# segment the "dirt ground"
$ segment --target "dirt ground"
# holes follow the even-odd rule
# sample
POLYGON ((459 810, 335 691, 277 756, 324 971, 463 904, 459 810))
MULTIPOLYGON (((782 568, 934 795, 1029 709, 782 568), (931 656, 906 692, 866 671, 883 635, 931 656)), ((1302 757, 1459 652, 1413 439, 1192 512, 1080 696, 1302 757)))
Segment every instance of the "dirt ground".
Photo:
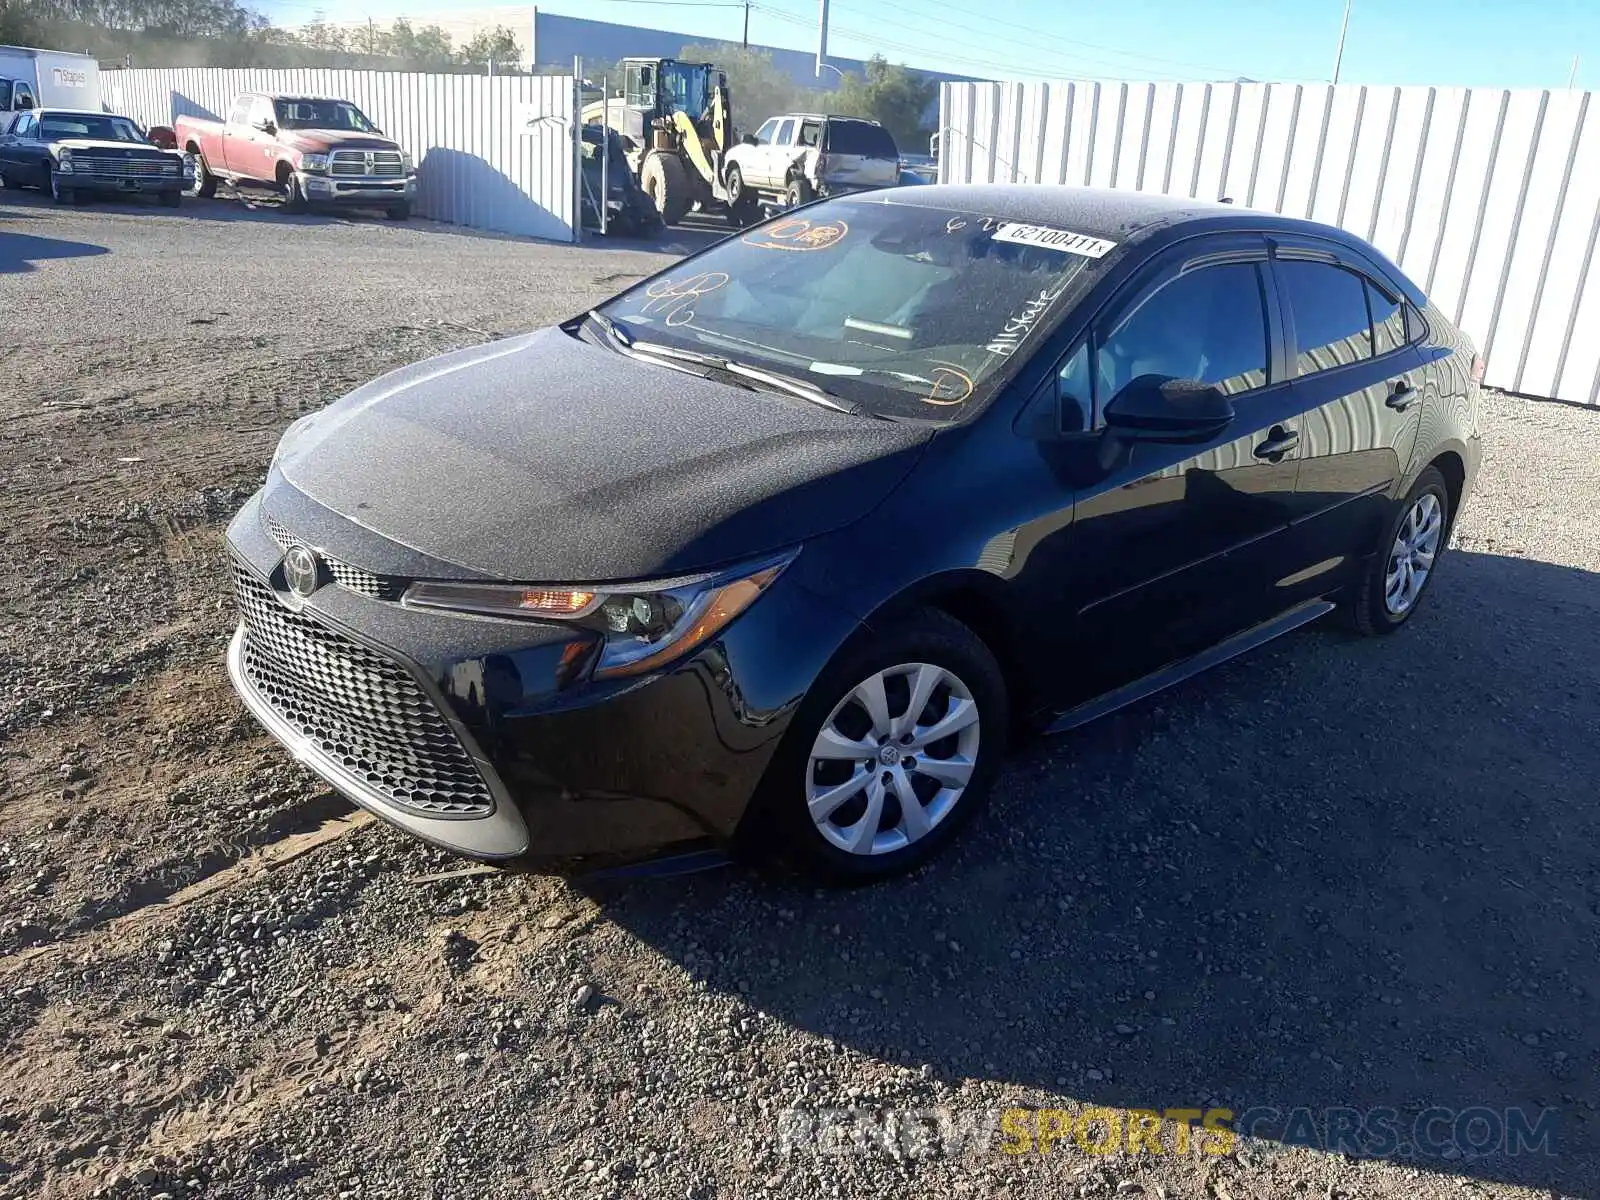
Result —
POLYGON ((1314 628, 1108 720, 1017 754, 984 821, 931 870, 866 892, 822 893, 769 869, 620 884, 475 869, 372 822, 288 760, 233 700, 221 662, 232 615, 220 536, 291 419, 394 365, 568 316, 667 261, 659 251, 558 247, 378 221, 288 216, 222 199, 184 209, 58 209, 32 193, 0 192, 0 974, 0 1197, 628 1197, 839 1196, 1600 1197, 1596 1102, 1600 1100, 1600 838, 1600 412, 1503 396, 1489 401, 1486 469, 1425 612, 1401 636, 1376 643, 1314 628), (1137 1110, 1254 1115, 1250 1138, 1130 1134, 1137 1110), (1352 1111, 1364 1131, 1397 1130, 1388 1152, 1327 1136, 1352 1111))

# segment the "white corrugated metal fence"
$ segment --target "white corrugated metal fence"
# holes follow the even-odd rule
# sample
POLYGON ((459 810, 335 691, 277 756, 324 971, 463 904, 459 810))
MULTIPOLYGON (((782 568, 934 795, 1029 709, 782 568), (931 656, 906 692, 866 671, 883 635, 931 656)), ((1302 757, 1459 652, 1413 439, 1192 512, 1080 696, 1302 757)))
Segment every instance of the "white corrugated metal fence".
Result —
POLYGON ((107 71, 103 77, 108 105, 147 124, 169 124, 180 114, 224 119, 238 93, 263 92, 340 97, 354 102, 417 162, 419 191, 415 209, 420 215, 470 227, 557 240, 576 239, 576 189, 574 129, 576 94, 572 76, 477 76, 320 69, 240 69, 192 68, 107 71))
POLYGON ((943 85, 940 182, 1023 182, 1130 188, 1232 202, 1339 225, 1371 241, 1388 255, 1472 336, 1487 360, 1487 383, 1510 391, 1600 405, 1600 267, 1595 260, 1600 227, 1600 114, 1591 113, 1593 93, 1346 85, 1059 82, 943 85))

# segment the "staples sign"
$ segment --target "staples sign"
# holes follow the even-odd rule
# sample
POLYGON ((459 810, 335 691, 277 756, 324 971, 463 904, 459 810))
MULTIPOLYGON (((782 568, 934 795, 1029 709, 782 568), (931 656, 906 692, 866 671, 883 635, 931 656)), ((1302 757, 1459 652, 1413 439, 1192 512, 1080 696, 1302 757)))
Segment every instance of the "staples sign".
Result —
POLYGON ((84 88, 87 83, 87 75, 86 71, 56 67, 51 69, 54 81, 59 87, 79 89, 84 88))

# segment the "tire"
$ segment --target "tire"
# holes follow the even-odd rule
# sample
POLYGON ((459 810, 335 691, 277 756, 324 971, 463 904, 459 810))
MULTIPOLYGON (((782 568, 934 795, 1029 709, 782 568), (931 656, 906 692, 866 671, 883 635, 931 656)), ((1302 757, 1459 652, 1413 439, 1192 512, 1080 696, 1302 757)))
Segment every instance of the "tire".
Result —
POLYGON ((191 190, 191 195, 201 198, 214 198, 218 184, 218 178, 209 171, 203 156, 196 146, 187 151, 194 157, 195 169, 191 190))
POLYGON ((411 206, 409 202, 401 202, 392 205, 387 208, 385 215, 388 220, 402 222, 409 220, 411 213, 411 206))
POLYGON ((742 227, 754 223, 759 217, 759 199, 756 193, 746 188, 742 179, 742 173, 736 163, 727 169, 725 185, 729 212, 735 224, 742 227))
POLYGON ((687 173, 681 162, 671 154, 656 152, 647 157, 641 171, 641 184, 665 222, 670 225, 678 223, 689 211, 694 199, 687 173))
POLYGON ((810 203, 815 197, 815 192, 809 181, 802 177, 798 177, 789 181, 785 190, 787 207, 793 208, 810 203))
POLYGON ((1412 617, 1436 574, 1452 529, 1451 499, 1445 479, 1439 470, 1431 466, 1424 470, 1385 526, 1383 534, 1344 608, 1345 623, 1361 634, 1378 637, 1396 631, 1412 617), (1402 550, 1402 539, 1415 548, 1400 572, 1390 572, 1402 550), (1420 564, 1425 564, 1420 579, 1416 578, 1420 564), (1406 580, 1415 580, 1414 589, 1406 580))
POLYGON ((831 883, 864 884, 912 871, 937 854, 984 805, 1004 752, 1009 720, 1006 686, 995 657, 971 629, 943 612, 923 609, 849 642, 811 686, 765 776, 753 805, 753 830, 776 838, 775 848, 807 873, 831 883), (872 756, 860 759, 815 757, 825 733, 837 747, 843 737, 858 741, 872 756), (934 685, 909 734, 904 723, 914 690, 925 680, 934 685), (977 719, 927 743, 924 733, 962 712, 974 712, 977 719), (881 683, 884 702, 876 723, 857 696, 870 695, 874 679, 881 683), (900 798, 909 787, 921 817, 911 822, 900 798), (938 779, 923 769, 934 762, 943 763, 938 779))
POLYGON ((297 176, 291 172, 286 172, 281 184, 284 190, 283 211, 290 213, 304 213, 307 208, 307 201, 299 180, 297 176))
POLYGON ((47 177, 46 186, 53 200, 58 204, 66 205, 78 203, 78 197, 73 187, 61 185, 59 175, 52 163, 47 166, 47 177))

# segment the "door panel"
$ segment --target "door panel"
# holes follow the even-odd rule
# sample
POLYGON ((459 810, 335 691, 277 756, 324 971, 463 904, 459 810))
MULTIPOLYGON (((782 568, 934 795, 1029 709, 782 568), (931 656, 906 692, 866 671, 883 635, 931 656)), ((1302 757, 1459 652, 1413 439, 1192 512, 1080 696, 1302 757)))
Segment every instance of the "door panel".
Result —
POLYGON ((1375 549, 1390 510, 1392 490, 1412 457, 1421 417, 1422 364, 1415 348, 1405 344, 1403 307, 1351 271, 1325 262, 1285 260, 1275 264, 1299 374, 1293 386, 1304 413, 1293 521, 1295 540, 1306 548, 1308 573, 1281 580, 1279 586, 1292 600, 1324 593, 1340 581, 1353 562, 1375 549))

